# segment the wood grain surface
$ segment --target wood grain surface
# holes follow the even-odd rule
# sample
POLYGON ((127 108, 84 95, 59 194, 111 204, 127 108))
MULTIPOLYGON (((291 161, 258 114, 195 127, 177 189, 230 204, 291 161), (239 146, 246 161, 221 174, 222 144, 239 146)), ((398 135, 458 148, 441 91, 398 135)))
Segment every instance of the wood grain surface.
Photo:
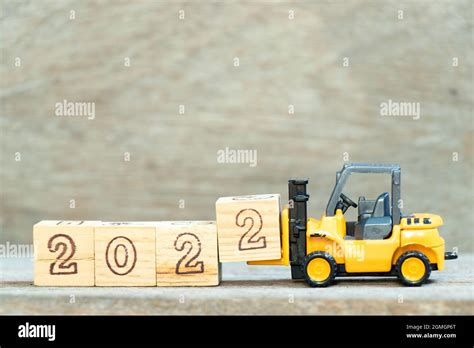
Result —
POLYGON ((219 258, 220 262, 234 262, 266 260, 276 260, 281 258, 280 201, 280 194, 264 194, 262 195, 254 195, 227 197, 220 197, 216 202, 216 222, 218 234, 219 258))
POLYGON ((34 280, 34 284, 38 286, 94 286, 94 226, 101 222, 95 221, 42 221, 34 225, 33 231, 34 247, 34 267, 35 271, 34 280))
POLYGON ((217 233, 215 221, 170 221, 160 223, 156 229, 156 268, 157 286, 214 286, 219 285, 220 279, 220 272, 217 243, 217 233))
MULTIPOLYGON (((449 247, 474 251, 473 238, 473 86, 472 1, 327 1, 309 2, 251 1, 218 3, 209 1, 191 2, 153 1, 1 1, 1 29, 0 102, 1 242, 32 243, 31 226, 42 219, 137 220, 215 220, 214 203, 218 197, 275 192, 287 200, 287 179, 300 176, 310 178, 308 216, 320 218, 335 182, 335 173, 345 161, 399 163, 402 167, 403 213, 426 211, 440 214, 446 223, 441 232, 449 247), (380 116, 380 104, 388 101, 420 103, 420 118, 380 116), (95 103, 95 117, 56 115, 56 105, 65 101, 95 103), (257 150, 257 164, 218 162, 218 151, 226 149, 257 150)), ((358 195, 375 197, 388 189, 354 181, 346 193, 356 200, 358 195)))
POLYGON ((155 243, 156 227, 158 223, 152 222, 128 222, 104 223, 95 227, 95 286, 156 286, 156 275, 155 271, 156 263, 155 253, 156 249, 155 243))

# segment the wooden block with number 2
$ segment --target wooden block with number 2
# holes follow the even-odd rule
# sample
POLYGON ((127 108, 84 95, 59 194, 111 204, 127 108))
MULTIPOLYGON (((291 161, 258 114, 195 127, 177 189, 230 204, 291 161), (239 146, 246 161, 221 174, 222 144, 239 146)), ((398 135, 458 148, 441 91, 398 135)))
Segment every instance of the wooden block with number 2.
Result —
POLYGON ((33 239, 34 241, 34 264, 35 271, 34 284, 40 286, 94 286, 94 227, 101 222, 95 221, 53 221, 42 221, 34 225, 33 239))
POLYGON ((218 258, 217 241, 217 234, 215 222, 211 221, 170 221, 157 223, 156 234, 156 264, 157 286, 214 286, 219 284, 220 279, 218 258))
POLYGON ((265 195, 256 195, 229 197, 222 197, 217 200, 216 205, 216 220, 218 232, 219 258, 221 262, 231 262, 281 259, 280 222, 280 194, 267 194, 265 195))

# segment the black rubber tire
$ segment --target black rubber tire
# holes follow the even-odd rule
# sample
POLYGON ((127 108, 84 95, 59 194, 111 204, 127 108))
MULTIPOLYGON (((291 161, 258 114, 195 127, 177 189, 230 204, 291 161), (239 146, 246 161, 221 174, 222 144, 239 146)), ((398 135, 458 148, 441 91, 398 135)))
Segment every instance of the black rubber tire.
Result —
POLYGON ((337 270, 337 264, 334 258, 328 253, 321 251, 316 251, 309 254, 304 258, 302 266, 305 280, 311 287, 326 287, 331 284, 334 280, 336 276, 337 270), (307 267, 311 260, 316 258, 321 258, 327 261, 331 268, 330 275, 326 280, 322 281, 315 281, 309 276, 307 271, 307 267))
POLYGON ((426 255, 420 252, 416 251, 408 251, 401 255, 397 261, 396 266, 396 273, 399 280, 406 286, 420 286, 427 281, 430 276, 431 272, 431 266, 429 260, 426 255), (425 273, 423 277, 419 280, 414 282, 407 279, 402 275, 401 269, 403 262, 407 259, 413 257, 417 258, 422 261, 425 266, 425 273))

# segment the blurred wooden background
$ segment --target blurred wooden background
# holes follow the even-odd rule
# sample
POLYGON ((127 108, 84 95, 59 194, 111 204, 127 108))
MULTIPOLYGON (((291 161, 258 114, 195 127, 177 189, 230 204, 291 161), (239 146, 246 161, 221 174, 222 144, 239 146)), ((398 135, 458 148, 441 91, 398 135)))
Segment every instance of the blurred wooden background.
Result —
MULTIPOLYGON (((473 48, 472 1, 334 1, 300 2, 246 1, 221 4, 208 1, 192 2, 150 1, 2 1, 1 6, 1 222, 0 242, 31 242, 33 223, 45 219, 157 220, 164 219, 215 219, 214 204, 218 196, 266 193, 280 193, 287 198, 287 179, 296 176, 310 177, 310 216, 319 217, 324 209, 342 161, 399 163, 402 167, 403 212, 434 212, 443 216, 446 226, 441 228, 449 246, 473 251, 473 48), (390 100, 420 102, 422 119, 380 116, 380 103, 390 100), (55 116, 55 104, 64 100, 95 103, 96 118, 55 116), (257 150, 258 165, 217 163, 217 151, 224 148, 257 150), (288 114, 288 105, 294 105, 295 114, 288 114), (124 161, 124 152, 130 152, 130 162, 124 161), (185 105, 185 114, 179 114, 179 105, 185 105), (349 59, 349 67, 343 67, 344 56, 349 59), (452 67, 455 56, 460 65, 452 67), (289 11, 294 11, 294 19, 289 19, 289 11), (130 67, 123 63, 128 56, 130 67)), ((375 181, 355 182, 348 193, 355 200, 360 193, 372 198, 383 191, 375 181)))

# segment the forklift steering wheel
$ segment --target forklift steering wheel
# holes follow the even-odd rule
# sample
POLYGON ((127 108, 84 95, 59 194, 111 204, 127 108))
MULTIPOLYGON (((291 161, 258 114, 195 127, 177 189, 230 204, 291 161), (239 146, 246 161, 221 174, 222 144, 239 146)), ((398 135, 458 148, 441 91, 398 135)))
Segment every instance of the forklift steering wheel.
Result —
POLYGON ((336 210, 338 209, 342 209, 342 212, 345 213, 350 206, 354 207, 355 209, 357 206, 357 204, 348 197, 342 193, 340 195, 340 199, 341 199, 336 206, 336 210))

